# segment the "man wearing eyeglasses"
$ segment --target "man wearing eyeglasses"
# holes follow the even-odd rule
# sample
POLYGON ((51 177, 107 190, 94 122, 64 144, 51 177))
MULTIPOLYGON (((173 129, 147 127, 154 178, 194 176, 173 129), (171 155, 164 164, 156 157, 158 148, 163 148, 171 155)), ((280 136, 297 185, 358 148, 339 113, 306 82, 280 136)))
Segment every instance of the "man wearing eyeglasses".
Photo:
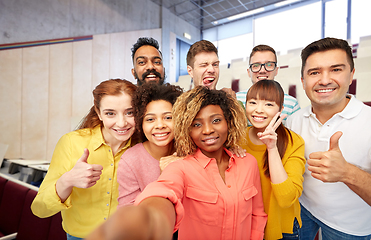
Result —
MULTIPOLYGON (((251 79, 253 84, 259 81, 264 79, 273 80, 278 73, 277 62, 277 58, 275 50, 271 47, 267 45, 256 45, 252 50, 249 60, 249 67, 247 71, 251 79)), ((287 117, 300 109, 298 102, 295 98, 285 93, 284 100, 284 108, 281 114, 287 114, 287 117)), ((236 93, 237 99, 246 105, 246 96, 248 89, 243 91, 236 93)), ((286 118, 283 121, 285 124, 286 118)))

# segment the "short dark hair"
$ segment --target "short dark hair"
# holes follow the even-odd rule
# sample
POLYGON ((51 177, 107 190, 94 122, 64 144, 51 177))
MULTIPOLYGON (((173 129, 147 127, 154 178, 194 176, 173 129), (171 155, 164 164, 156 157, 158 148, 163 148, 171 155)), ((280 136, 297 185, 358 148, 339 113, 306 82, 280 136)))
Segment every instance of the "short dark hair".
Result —
POLYGON ((133 46, 131 49, 132 53, 132 59, 134 63, 134 56, 136 52, 140 47, 148 45, 153 47, 157 49, 162 57, 162 54, 160 50, 159 49, 159 44, 157 40, 151 37, 139 37, 137 41, 133 46))
POLYGON ((322 52, 330 50, 334 50, 339 49, 345 51, 345 52, 347 56, 348 63, 350 64, 350 69, 352 72, 354 68, 354 64, 352 50, 347 41, 340 39, 327 37, 313 42, 304 48, 301 53, 302 64, 301 69, 301 75, 303 78, 303 73, 306 62, 308 57, 313 54, 315 53, 322 52))
POLYGON ((194 59, 196 55, 202 52, 215 52, 218 57, 218 51, 214 44, 207 40, 202 40, 193 44, 190 48, 187 54, 187 65, 191 66, 192 68, 194 65, 194 59))
POLYGON ((271 47, 270 46, 261 44, 262 45, 258 45, 253 48, 251 53, 250 54, 249 59, 249 63, 251 63, 250 61, 252 57, 256 52, 269 51, 273 53, 275 57, 275 61, 277 62, 277 58, 276 51, 271 47))
POLYGON ((142 142, 148 140, 144 134, 142 127, 144 115, 145 115, 147 106, 150 102, 159 100, 163 100, 168 102, 173 105, 178 97, 183 93, 183 89, 178 86, 172 85, 168 83, 161 85, 154 83, 149 82, 142 85, 138 87, 133 96, 132 101, 132 106, 134 110, 134 116, 136 128, 140 136, 142 142))

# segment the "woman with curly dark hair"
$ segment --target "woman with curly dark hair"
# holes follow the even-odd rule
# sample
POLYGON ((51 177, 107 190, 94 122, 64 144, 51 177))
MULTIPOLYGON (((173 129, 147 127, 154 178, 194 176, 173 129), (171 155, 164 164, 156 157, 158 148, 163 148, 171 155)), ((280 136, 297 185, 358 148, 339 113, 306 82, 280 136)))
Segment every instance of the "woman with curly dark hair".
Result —
POLYGON ((151 182, 156 181, 161 172, 159 165, 159 158, 173 154, 175 150, 174 145, 174 130, 172 114, 172 108, 177 98, 183 92, 180 87, 168 84, 162 85, 149 83, 139 86, 132 99, 132 105, 134 109, 134 117, 136 125, 136 129, 140 135, 142 142, 129 149, 123 154, 119 163, 118 169, 119 197, 118 196, 119 207, 133 203, 137 195, 142 192, 145 187, 151 182))
POLYGON ((173 114, 175 125, 175 141, 178 155, 185 158, 173 162, 164 169, 157 181, 150 183, 134 202, 139 206, 129 206, 118 210, 113 218, 109 219, 105 224, 91 234, 88 240, 99 239, 171 239, 171 233, 179 228, 179 239, 197 239, 208 240, 223 239, 240 240, 263 239, 264 232, 267 216, 264 212, 261 190, 259 171, 256 159, 248 153, 245 157, 238 157, 226 149, 238 146, 246 134, 247 122, 242 106, 230 95, 222 91, 208 89, 202 86, 198 86, 192 90, 181 95, 173 106, 173 114))

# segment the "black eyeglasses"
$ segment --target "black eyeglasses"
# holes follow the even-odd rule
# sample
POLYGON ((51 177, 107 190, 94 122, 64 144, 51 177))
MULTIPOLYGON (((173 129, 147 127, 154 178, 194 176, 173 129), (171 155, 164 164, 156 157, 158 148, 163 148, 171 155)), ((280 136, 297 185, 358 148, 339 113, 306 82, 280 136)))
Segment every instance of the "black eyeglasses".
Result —
POLYGON ((265 70, 269 72, 274 71, 276 69, 277 63, 275 62, 269 62, 265 63, 262 63, 264 64, 258 63, 254 63, 250 64, 250 67, 249 67, 251 71, 255 73, 260 71, 263 65, 265 69, 265 70))

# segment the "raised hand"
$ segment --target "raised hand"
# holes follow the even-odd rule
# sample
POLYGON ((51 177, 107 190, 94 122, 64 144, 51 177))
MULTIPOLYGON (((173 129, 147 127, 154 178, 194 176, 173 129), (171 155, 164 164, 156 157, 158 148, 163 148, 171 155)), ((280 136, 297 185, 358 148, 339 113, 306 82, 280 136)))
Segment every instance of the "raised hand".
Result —
POLYGON ((246 150, 237 145, 236 147, 232 148, 229 149, 232 153, 238 157, 245 157, 246 155, 246 150))
POLYGON ((339 140, 342 135, 342 132, 338 131, 331 136, 330 141, 330 146, 328 151, 322 152, 315 152, 310 154, 307 162, 308 164, 308 170, 311 171, 311 175, 315 178, 320 180, 324 182, 335 182, 342 181, 342 178, 346 175, 348 164, 344 158, 341 151, 339 147, 339 140))
POLYGON ((74 187, 83 188, 88 188, 94 186, 99 179, 102 172, 103 167, 101 165, 93 164, 89 164, 88 162, 89 150, 84 148, 84 152, 80 159, 77 161, 75 165, 71 170, 69 175, 71 179, 70 180, 72 184, 74 187))
POLYGON ((266 145, 267 149, 268 150, 272 149, 276 147, 277 137, 276 130, 279 126, 283 120, 287 115, 288 114, 283 114, 279 119, 280 113, 279 111, 272 119, 271 121, 266 128, 264 132, 259 132, 257 135, 260 140, 266 145))
POLYGON ((165 156, 167 157, 162 157, 159 162, 160 168, 162 172, 166 166, 170 164, 170 163, 175 161, 179 159, 183 159, 182 157, 178 157, 176 152, 175 151, 173 155, 165 156))
POLYGON ((84 148, 84 153, 78 160, 73 168, 69 171, 65 173, 57 180, 56 185, 56 191, 62 202, 63 202, 68 198, 72 191, 73 187, 82 188, 89 188, 95 185, 100 178, 102 172, 103 166, 94 164, 89 164, 87 161, 89 154, 89 150, 84 148))

